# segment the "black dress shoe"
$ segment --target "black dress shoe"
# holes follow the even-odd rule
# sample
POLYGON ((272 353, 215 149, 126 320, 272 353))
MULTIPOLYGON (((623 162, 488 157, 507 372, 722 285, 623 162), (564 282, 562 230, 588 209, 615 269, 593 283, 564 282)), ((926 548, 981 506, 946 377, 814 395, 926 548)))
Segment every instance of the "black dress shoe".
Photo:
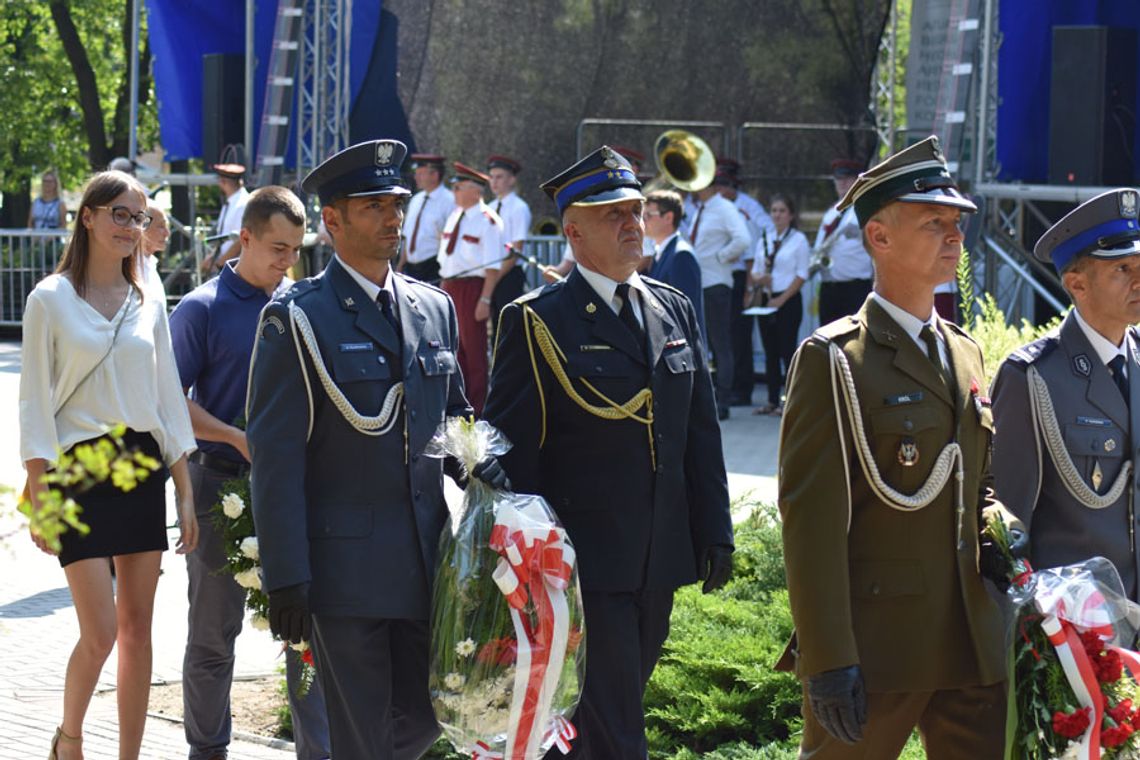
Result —
POLYGON ((722 421, 728 419, 730 415, 730 411, 728 407, 722 407, 718 409, 718 420, 722 421))

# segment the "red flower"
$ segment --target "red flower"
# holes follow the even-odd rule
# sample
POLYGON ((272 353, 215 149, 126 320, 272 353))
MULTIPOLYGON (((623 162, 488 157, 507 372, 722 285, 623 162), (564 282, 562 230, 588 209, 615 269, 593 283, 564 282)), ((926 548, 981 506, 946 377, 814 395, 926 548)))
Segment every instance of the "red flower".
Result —
POLYGON ((1107 714, 1119 725, 1127 723, 1131 723, 1132 711, 1132 700, 1126 698, 1106 710, 1107 714))
POLYGON ((1094 631, 1084 631, 1079 634, 1083 645, 1087 654, 1092 657, 1101 653, 1104 649, 1104 641, 1099 634, 1094 631))
POLYGON ((315 664, 311 648, 307 648, 301 653, 300 658, 303 663, 311 667, 315 667, 315 664))
POLYGON ((1101 730, 1101 743, 1106 748, 1111 748, 1119 746, 1127 742, 1134 730, 1129 723, 1122 723, 1122 724, 1101 730))
POLYGON ((1063 713, 1058 711, 1053 714, 1052 725, 1054 733, 1067 739, 1075 739, 1083 735, 1090 724, 1090 707, 1085 707, 1070 713, 1063 713))
POLYGON ((1132 726, 1134 730, 1140 730, 1140 710, 1134 710, 1129 717, 1129 721, 1132 726))
POLYGON ((483 664, 492 664, 504 667, 514 664, 517 654, 517 641, 513 638, 506 637, 498 639, 493 639, 483 646, 476 655, 476 659, 483 664))
POLYGON ((1092 664, 1098 680, 1103 683, 1111 683, 1119 680, 1122 676, 1122 663, 1119 655, 1116 651, 1108 650, 1099 655, 1092 658, 1092 664))

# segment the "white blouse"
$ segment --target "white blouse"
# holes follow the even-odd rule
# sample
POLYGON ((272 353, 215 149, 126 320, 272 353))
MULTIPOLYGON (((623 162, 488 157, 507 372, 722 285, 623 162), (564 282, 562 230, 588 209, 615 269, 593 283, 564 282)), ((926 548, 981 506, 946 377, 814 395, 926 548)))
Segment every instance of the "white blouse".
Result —
POLYGON ((752 272, 757 276, 764 274, 766 270, 766 255, 770 255, 775 248, 775 254, 771 269, 772 280, 771 289, 773 293, 781 293, 792 285, 797 276, 807 281, 810 262, 810 247, 804 234, 797 229, 789 227, 781 238, 770 231, 766 237, 762 235, 756 246, 752 272))
POLYGON ((23 320, 22 366, 19 398, 22 460, 41 458, 50 461, 77 443, 100 436, 120 422, 139 432, 150 433, 156 440, 168 467, 196 447, 186 403, 175 363, 164 302, 149 295, 141 303, 133 288, 114 319, 108 320, 80 296, 66 278, 56 273, 42 280, 28 297, 23 320), (88 373, 107 352, 120 317, 123 323, 108 357, 87 377, 88 373))

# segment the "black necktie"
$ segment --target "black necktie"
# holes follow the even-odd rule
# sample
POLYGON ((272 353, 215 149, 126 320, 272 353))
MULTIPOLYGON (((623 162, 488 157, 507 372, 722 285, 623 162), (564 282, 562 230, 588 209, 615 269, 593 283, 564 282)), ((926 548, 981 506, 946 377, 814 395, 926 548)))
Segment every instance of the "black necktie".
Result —
POLYGON ((622 304, 618 316, 628 329, 632 332, 643 352, 646 348, 646 340, 644 328, 638 321, 633 309, 630 290, 631 286, 627 283, 617 284, 616 295, 622 299, 622 304))
POLYGON ((1108 362, 1108 366, 1111 372, 1113 379, 1126 403, 1130 403, 1129 380, 1125 373, 1125 356, 1118 354, 1108 362))
MULTIPOLYGON (((403 339, 400 325, 395 315, 391 298, 391 294, 386 290, 381 290, 378 295, 377 302, 385 319, 394 331, 398 348, 397 356, 402 363, 402 355, 403 339)), ((399 366, 393 366, 393 377, 399 378, 399 366)), ((399 364, 399 361, 393 364, 399 364)))
POLYGON ((920 337, 926 345, 928 353, 928 357, 934 365, 939 375, 948 388, 952 393, 954 388, 949 373, 942 360, 937 338, 935 334, 934 330, 930 324, 925 324, 920 332, 920 337))

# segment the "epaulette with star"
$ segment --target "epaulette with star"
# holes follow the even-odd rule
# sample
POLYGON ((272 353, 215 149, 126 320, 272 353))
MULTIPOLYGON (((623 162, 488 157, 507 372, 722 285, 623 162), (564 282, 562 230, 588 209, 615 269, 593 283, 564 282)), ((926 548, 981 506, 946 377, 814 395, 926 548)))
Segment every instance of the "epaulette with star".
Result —
POLYGON ((643 275, 641 277, 642 281, 649 285, 661 288, 679 295, 685 295, 682 291, 668 283, 643 275))
POLYGON ((549 283, 542 287, 525 293, 512 301, 515 304, 524 304, 554 292, 564 286, 566 280, 561 280, 551 283, 549 283))
POLYGON ((1030 343, 1020 347, 1010 354, 1006 361, 1010 363, 1024 367, 1031 365, 1046 357, 1058 347, 1060 342, 1059 332, 1054 331, 1030 343))

